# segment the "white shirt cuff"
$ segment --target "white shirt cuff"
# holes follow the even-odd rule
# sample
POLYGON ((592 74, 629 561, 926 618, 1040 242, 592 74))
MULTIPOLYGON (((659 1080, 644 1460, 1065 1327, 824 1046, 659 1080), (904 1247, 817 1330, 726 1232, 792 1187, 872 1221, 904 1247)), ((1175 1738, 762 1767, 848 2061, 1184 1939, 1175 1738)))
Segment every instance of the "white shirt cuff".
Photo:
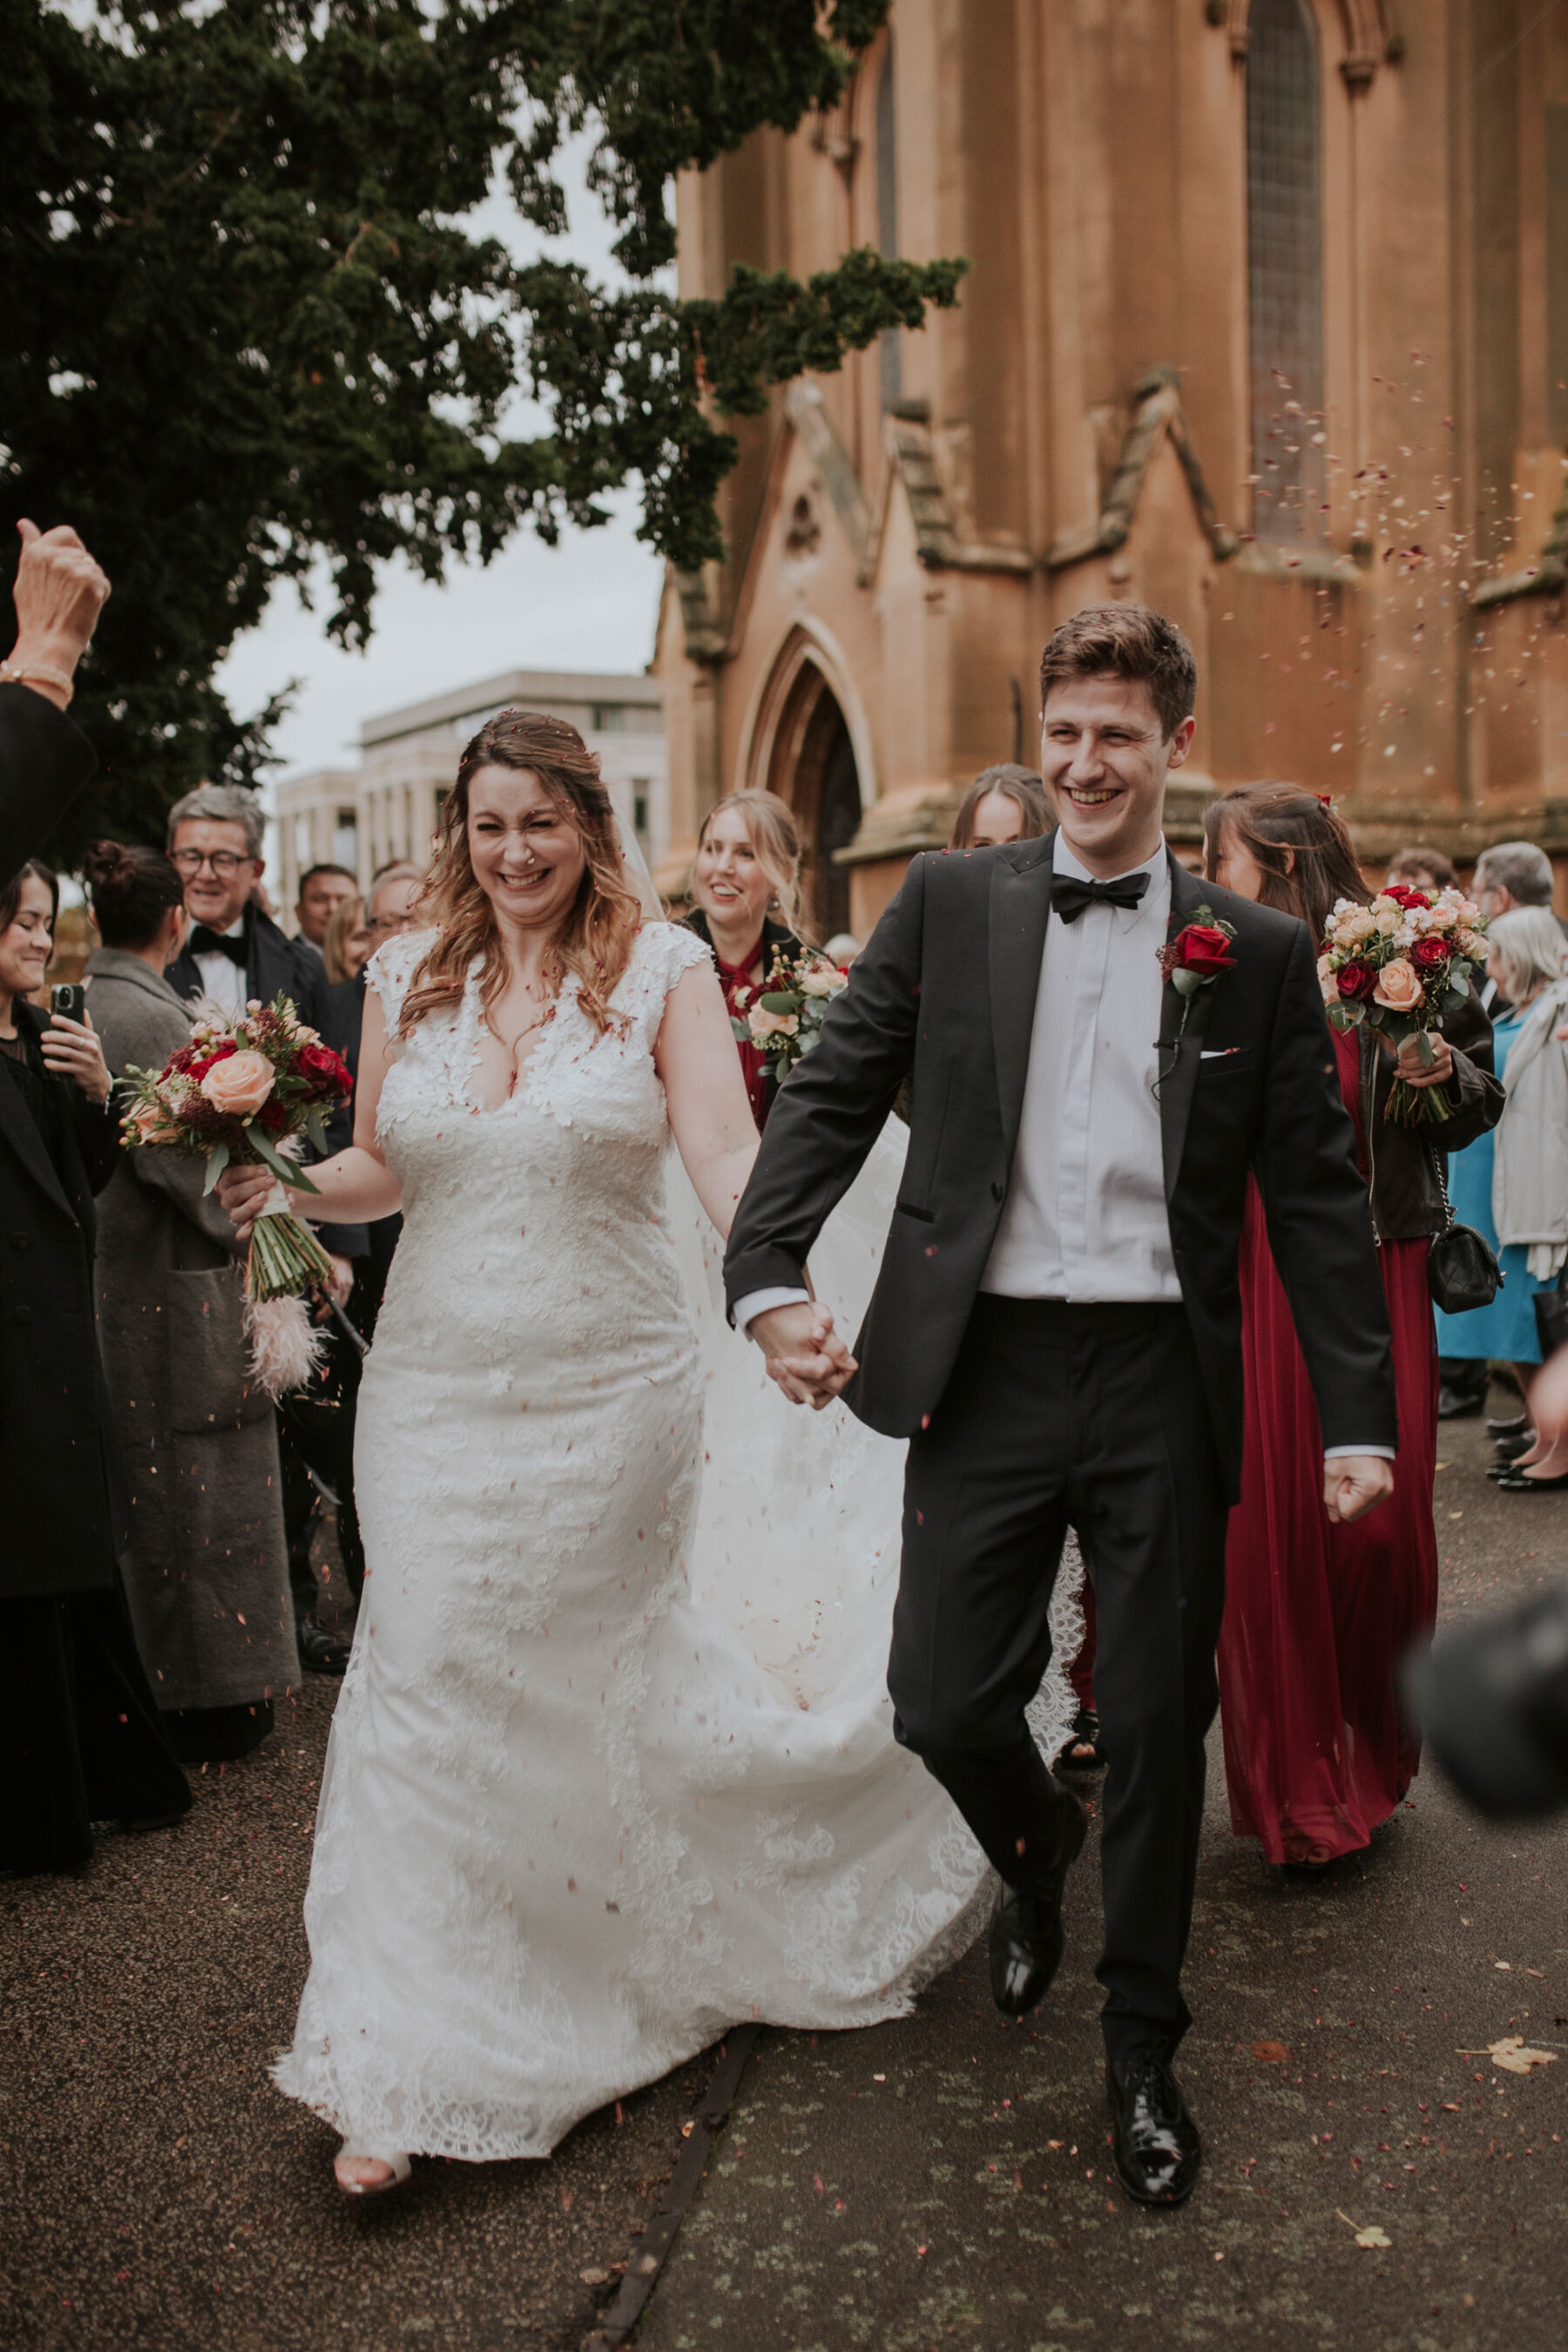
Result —
POLYGON ((743 1334, 748 1333, 750 1324, 755 1318, 776 1307, 791 1304, 809 1301, 809 1293, 802 1287, 776 1286, 746 1294, 736 1303, 732 1318, 735 1328, 743 1334))
POLYGON ((1324 1461, 1352 1455, 1375 1457, 1392 1461, 1396 1458, 1396 1449, 1382 1444, 1342 1444, 1324 1448, 1324 1461))

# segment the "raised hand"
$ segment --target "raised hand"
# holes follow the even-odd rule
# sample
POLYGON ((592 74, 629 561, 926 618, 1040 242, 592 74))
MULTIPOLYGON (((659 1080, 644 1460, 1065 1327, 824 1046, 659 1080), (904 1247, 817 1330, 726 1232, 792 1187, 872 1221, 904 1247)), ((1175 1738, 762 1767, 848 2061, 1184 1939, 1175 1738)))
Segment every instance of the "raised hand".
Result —
POLYGON ((817 1301, 803 1301, 773 1308, 752 1318, 748 1334, 763 1348, 768 1373, 790 1401, 821 1410, 839 1393, 858 1367, 842 1339, 834 1332, 832 1312, 817 1301))
POLYGON ((109 1100, 111 1080, 100 1041, 89 1019, 81 1024, 54 1013, 39 1042, 45 1066, 54 1075, 72 1081, 88 1099, 101 1106, 109 1100))
POLYGON ((21 681, 63 709, 70 700, 76 667, 92 637, 100 612, 110 593, 109 579, 69 526, 60 525, 45 533, 26 518, 16 526, 23 543, 14 590, 18 635, 6 666, 27 674, 21 681))

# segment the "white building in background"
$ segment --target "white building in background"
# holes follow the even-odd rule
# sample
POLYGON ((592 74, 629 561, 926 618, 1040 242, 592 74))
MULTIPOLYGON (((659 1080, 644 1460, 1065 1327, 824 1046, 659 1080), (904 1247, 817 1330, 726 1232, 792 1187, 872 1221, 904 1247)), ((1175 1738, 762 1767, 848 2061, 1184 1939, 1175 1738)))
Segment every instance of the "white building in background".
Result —
POLYGON ((515 671, 368 719, 362 728, 360 767, 356 770, 321 769, 289 778, 276 786, 278 904, 287 929, 291 927, 300 875, 315 863, 336 863, 357 874, 363 887, 387 862, 406 857, 423 865, 430 851, 440 802, 453 783, 462 747, 487 718, 515 706, 559 716, 578 729, 595 755, 622 821, 635 832, 650 866, 656 866, 669 848, 668 769, 659 681, 644 674, 515 671))

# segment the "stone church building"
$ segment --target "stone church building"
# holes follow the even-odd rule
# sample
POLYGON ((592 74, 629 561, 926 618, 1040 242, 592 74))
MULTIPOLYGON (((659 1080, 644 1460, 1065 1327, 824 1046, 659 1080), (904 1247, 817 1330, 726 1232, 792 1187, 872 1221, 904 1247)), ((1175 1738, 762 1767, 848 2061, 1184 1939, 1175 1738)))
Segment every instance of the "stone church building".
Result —
POLYGON ((765 784, 792 803, 807 837, 818 936, 873 923, 914 850, 942 844, 959 792, 984 764, 1038 753, 1037 655, 1053 624, 1082 605, 1124 598, 1157 604, 1187 630, 1202 669, 1197 745, 1166 814, 1172 838, 1190 848, 1205 795, 1244 780, 1285 779, 1335 797, 1371 865, 1416 837, 1467 860, 1491 839, 1533 837, 1568 866, 1568 12, 1521 0, 901 0, 835 111, 747 145, 678 190, 682 291, 717 294, 737 260, 806 277, 853 247, 970 261, 956 308, 776 395, 767 416, 737 423, 742 455, 721 498, 728 560, 667 582, 655 664, 667 698, 672 845, 660 880, 678 884, 702 811, 727 790, 765 784))

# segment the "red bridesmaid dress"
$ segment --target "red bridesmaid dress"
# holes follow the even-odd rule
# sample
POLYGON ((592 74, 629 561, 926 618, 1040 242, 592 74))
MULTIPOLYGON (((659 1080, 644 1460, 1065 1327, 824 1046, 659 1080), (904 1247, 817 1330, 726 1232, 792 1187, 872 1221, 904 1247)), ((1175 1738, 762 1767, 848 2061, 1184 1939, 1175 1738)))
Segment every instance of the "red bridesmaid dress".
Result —
MULTIPOLYGON (((1436 1438, 1437 1360, 1424 1238, 1386 1244, 1378 1252, 1392 1327, 1400 1441, 1394 1495, 1363 1520, 1332 1525, 1323 1508, 1321 1423, 1283 1288, 1274 1265, 1256 1182, 1249 1183, 1240 1255, 1246 1401, 1241 1497, 1228 1522, 1226 1606, 1218 1653, 1225 1757, 1234 1833, 1259 1839, 1270 1862, 1319 1864, 1365 1846, 1375 1825, 1394 1811, 1417 1768, 1420 1740, 1399 1709, 1394 1677, 1403 1654, 1435 1623, 1438 1567, 1432 1504, 1436 1438)), ((1335 1034, 1342 1097, 1354 1125, 1363 1175, 1367 1171, 1361 1115, 1359 1034, 1335 1034)))

